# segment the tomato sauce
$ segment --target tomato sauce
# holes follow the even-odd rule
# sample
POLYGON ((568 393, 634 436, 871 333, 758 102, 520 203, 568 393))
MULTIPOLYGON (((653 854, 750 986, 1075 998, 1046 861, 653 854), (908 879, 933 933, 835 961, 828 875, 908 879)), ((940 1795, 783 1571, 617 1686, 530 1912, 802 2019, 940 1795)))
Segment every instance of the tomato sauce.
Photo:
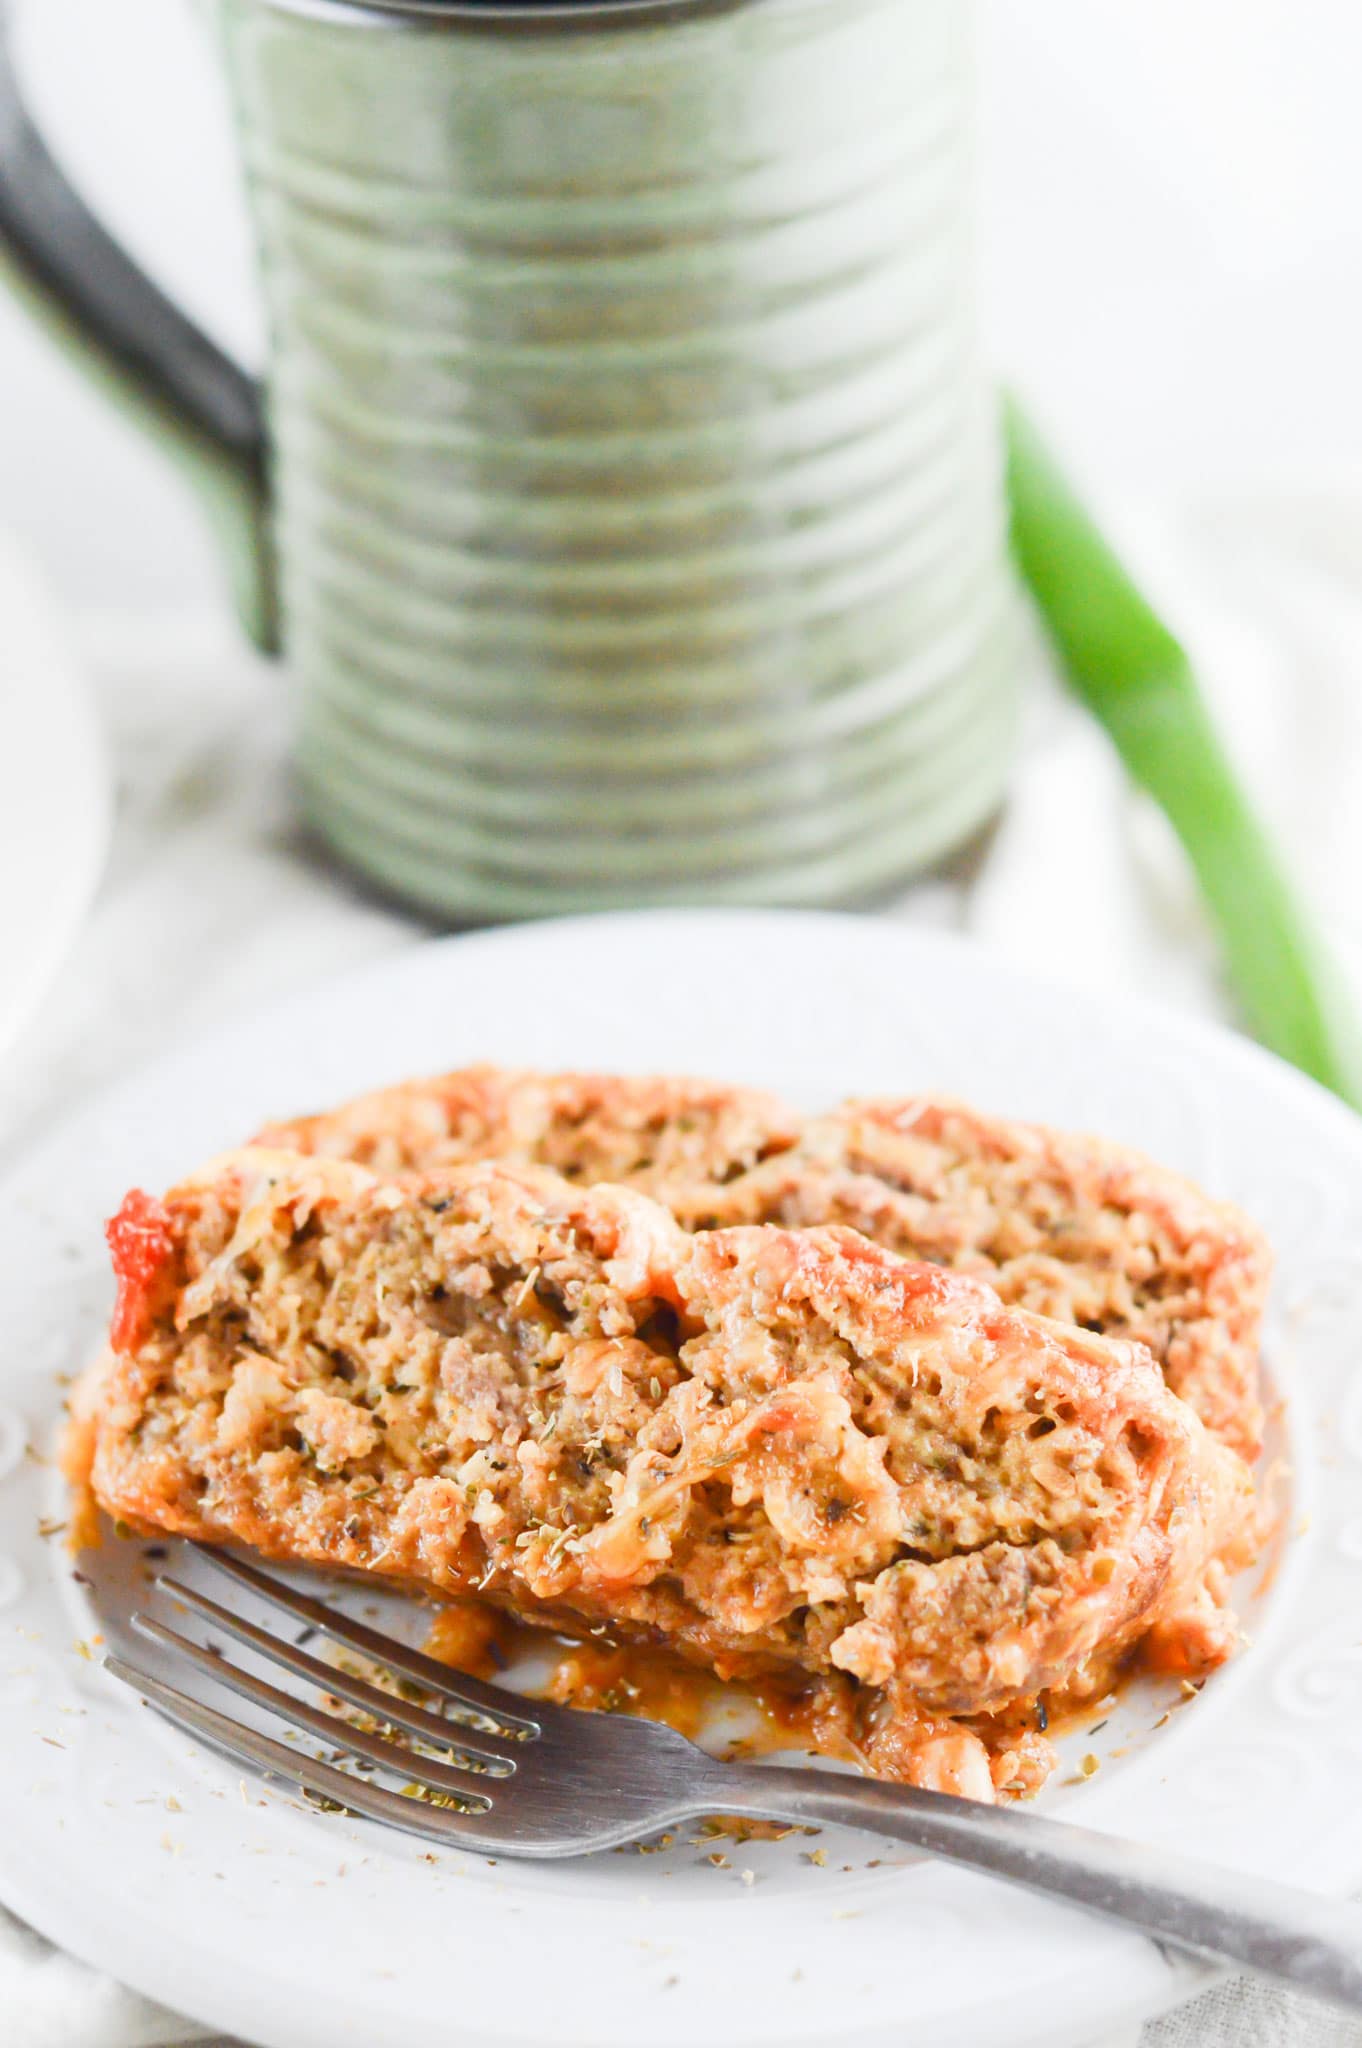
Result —
POLYGON ((728 1683, 655 1645, 620 1643, 611 1639, 565 1640, 470 1598, 443 1602, 433 1615, 424 1645, 432 1657, 470 1675, 495 1680, 521 1657, 533 1657, 541 1668, 547 1651, 548 1670, 531 1689, 536 1696, 580 1709, 630 1714, 660 1721, 695 1741, 718 1716, 740 1720, 742 1731, 729 1746, 729 1753, 750 1756, 802 1748, 851 1761, 861 1760, 853 1732, 853 1687, 780 1678, 728 1683))

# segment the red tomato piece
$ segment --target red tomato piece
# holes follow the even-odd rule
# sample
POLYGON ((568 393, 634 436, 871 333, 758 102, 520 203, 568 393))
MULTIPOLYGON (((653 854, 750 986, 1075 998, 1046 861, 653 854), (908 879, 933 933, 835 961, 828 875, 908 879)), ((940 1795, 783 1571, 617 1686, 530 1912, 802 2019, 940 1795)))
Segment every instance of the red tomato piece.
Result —
POLYGON ((132 1354, 146 1338, 151 1319, 152 1301, 157 1279, 175 1249, 169 1212, 163 1204, 140 1189, 132 1189, 105 1228, 119 1289, 110 1329, 110 1340, 116 1352, 132 1354))

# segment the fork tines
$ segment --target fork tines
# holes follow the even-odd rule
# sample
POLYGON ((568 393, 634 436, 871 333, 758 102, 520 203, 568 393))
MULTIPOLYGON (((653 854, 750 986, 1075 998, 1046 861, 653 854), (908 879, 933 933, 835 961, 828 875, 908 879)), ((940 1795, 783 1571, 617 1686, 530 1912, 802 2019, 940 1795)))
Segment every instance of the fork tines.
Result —
POLYGON ((132 1627, 208 1678, 326 1744, 332 1756, 354 1759, 350 1770, 243 1724, 116 1655, 106 1656, 104 1667, 174 1719, 230 1753, 302 1787, 324 1803, 428 1837, 474 1845, 477 1817, 489 1812, 495 1787, 515 1775, 517 1751, 540 1737, 543 1714, 513 1711, 499 1690, 448 1668, 225 1553, 189 1546, 240 1585, 393 1678, 399 1690, 389 1691, 351 1664, 325 1662, 163 1571, 154 1582, 179 1606, 353 1712, 313 1703, 281 1688, 142 1611, 133 1614, 132 1627), (375 1770, 404 1780, 400 1793, 373 1781, 375 1770))

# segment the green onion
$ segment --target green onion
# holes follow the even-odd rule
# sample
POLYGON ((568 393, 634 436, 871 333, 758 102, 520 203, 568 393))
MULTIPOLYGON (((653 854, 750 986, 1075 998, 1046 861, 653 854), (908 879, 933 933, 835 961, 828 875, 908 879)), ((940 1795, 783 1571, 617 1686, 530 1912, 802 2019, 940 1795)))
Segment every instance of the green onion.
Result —
POLYGON ((1249 1026, 1265 1045, 1362 1110, 1362 1028, 1340 969, 1248 798, 1224 750, 1185 651, 1127 574, 1019 404, 1009 398, 1005 410, 1015 551, 1073 690, 1110 735, 1132 780, 1156 800, 1175 830, 1196 873, 1249 1026))

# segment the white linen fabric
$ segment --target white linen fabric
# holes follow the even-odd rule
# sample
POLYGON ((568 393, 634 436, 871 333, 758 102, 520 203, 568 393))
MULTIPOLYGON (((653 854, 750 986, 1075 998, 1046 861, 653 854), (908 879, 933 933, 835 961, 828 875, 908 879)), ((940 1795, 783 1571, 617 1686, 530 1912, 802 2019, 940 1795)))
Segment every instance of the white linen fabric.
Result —
MULTIPOLYGON (((412 942, 425 928, 337 872, 298 826, 289 793, 284 694, 273 672, 241 651, 218 614, 86 619, 79 636, 97 687, 118 778, 118 817, 111 861, 96 908, 44 1011, 0 1073, 0 1164, 38 1128, 124 1068, 237 1011, 412 942)), ((1342 948, 1362 960, 1362 839, 1362 691, 1362 508, 1347 502, 1255 503, 1242 499, 1124 523, 1122 533, 1190 638, 1234 747, 1342 948)), ((1006 817, 966 875, 913 888, 889 913, 954 927, 1084 985, 1131 991, 1233 1020, 1233 1006, 1188 877, 1160 822, 1130 795, 1102 736, 1054 692, 1039 692, 1006 817)), ((53 1949, 0 1910, 0 2036, 8 2048, 177 2048, 204 2036, 53 1949)), ((1299 2000, 1231 1979, 1160 2022, 1102 2048, 1264 2048, 1362 2048, 1362 2026, 1299 2000)))

